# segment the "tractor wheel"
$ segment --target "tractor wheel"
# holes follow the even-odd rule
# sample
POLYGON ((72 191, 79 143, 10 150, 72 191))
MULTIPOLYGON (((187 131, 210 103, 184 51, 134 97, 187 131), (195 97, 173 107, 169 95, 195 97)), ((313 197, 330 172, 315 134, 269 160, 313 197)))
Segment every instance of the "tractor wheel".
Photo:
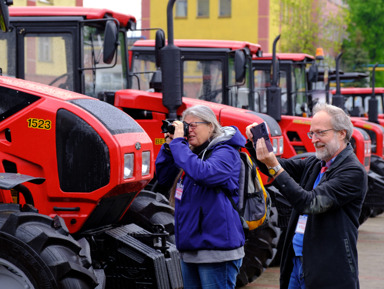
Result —
POLYGON ((39 214, 35 212, 27 212, 21 211, 19 205, 7 204, 0 204, 0 272, 1 288, 14 289, 63 289, 80 288, 85 289, 96 288, 97 284, 97 278, 91 266, 89 256, 82 255, 86 248, 82 251, 81 245, 70 236, 64 222, 61 218, 57 217, 53 219, 47 216, 39 214))
POLYGON ((237 278, 237 287, 242 287, 258 278, 269 265, 274 258, 277 251, 277 246, 280 235, 280 229, 276 226, 277 220, 277 209, 272 206, 270 214, 269 221, 258 228, 249 232, 247 240, 244 247, 245 252, 245 256, 243 259, 243 263, 237 278))
POLYGON ((154 232, 154 225, 162 225, 169 234, 168 241, 175 244, 174 229, 174 208, 170 206, 168 200, 162 194, 144 190, 139 193, 139 194, 134 200, 126 214, 123 219, 122 222, 126 224, 130 223, 134 223, 143 228, 151 232, 154 232))

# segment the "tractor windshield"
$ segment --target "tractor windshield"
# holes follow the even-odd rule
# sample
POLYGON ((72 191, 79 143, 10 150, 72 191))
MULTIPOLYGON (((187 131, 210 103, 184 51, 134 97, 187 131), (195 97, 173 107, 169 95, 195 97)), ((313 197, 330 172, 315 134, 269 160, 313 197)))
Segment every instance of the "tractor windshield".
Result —
MULTIPOLYGON (((271 70, 259 70, 255 69, 254 72, 255 105, 255 110, 263 113, 267 113, 267 89, 271 84, 271 70)), ((281 88, 281 94, 282 100, 281 98, 282 108, 282 114, 287 115, 288 113, 288 107, 287 80, 287 76, 286 71, 282 70, 279 73, 279 84, 281 88)))
POLYGON ((294 95, 295 105, 294 107, 295 111, 295 115, 302 115, 307 110, 306 83, 306 73, 305 66, 301 65, 293 65, 292 78, 292 82, 294 86, 293 97, 294 95))
POLYGON ((114 61, 110 64, 105 64, 103 61, 104 27, 104 25, 98 25, 85 25, 83 30, 84 50, 84 61, 83 65, 85 85, 85 94, 90 96, 97 97, 100 92, 111 90, 114 91, 127 88, 127 73, 124 65, 122 65, 122 61, 125 57, 122 52, 125 51, 125 46, 124 33, 120 32, 119 35, 120 44, 117 49, 117 54, 116 65, 114 65, 114 61))
MULTIPOLYGON (((191 59, 187 59, 182 62, 183 88, 183 97, 195 98, 220 103, 222 102, 222 76, 223 74, 222 61, 218 60, 207 60, 203 59, 199 60, 191 59)), ((132 73, 133 75, 132 84, 132 88, 147 91, 151 90, 150 82, 156 69, 155 60, 155 55, 153 54, 135 53, 133 57, 132 73)))
POLYGON ((222 62, 215 60, 188 60, 183 62, 183 94, 185 97, 194 98, 205 100, 218 103, 222 103, 222 74, 223 76, 222 67, 222 62))

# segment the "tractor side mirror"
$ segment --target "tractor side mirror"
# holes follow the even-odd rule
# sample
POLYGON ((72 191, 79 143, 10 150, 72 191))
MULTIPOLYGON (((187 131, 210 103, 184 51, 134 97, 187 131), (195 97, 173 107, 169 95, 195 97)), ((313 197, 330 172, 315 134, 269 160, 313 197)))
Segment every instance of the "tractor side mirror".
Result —
POLYGON ((308 71, 308 81, 311 82, 317 82, 318 80, 319 73, 318 72, 318 65, 314 63, 314 64, 311 65, 308 71))
POLYGON ((3 32, 7 32, 9 28, 9 14, 8 5, 7 7, 8 2, 7 0, 7 5, 5 1, 1 0, 0 1, 0 27, 3 32))
POLYGON ((155 40, 155 51, 156 67, 160 67, 161 65, 160 51, 165 45, 165 34, 163 30, 158 30, 156 31, 155 40))
POLYGON ((246 58, 245 54, 243 50, 236 50, 235 53, 235 66, 234 64, 235 70, 235 77, 236 83, 242 83, 245 81, 246 69, 246 58))
POLYGON ((111 64, 116 52, 118 43, 118 31, 117 26, 115 22, 111 20, 106 22, 104 34, 103 60, 105 64, 111 64))

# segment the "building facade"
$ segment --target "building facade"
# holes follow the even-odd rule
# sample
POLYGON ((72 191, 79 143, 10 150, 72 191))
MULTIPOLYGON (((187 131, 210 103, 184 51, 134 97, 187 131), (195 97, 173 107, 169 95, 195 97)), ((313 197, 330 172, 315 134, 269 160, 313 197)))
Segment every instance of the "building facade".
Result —
MULTIPOLYGON (((264 52, 271 52, 274 39, 281 33, 280 14, 281 0, 177 0, 173 11, 174 25, 174 38, 185 39, 214 39, 246 41, 260 44, 264 52)), ((142 0, 142 28, 162 28, 167 36, 167 0, 160 1, 142 0)), ((315 2, 321 2, 324 8, 323 12, 324 18, 329 12, 336 13, 340 6, 344 5, 342 0, 315 0, 315 2)), ((143 34, 144 38, 154 39, 155 31, 145 31, 143 34)))

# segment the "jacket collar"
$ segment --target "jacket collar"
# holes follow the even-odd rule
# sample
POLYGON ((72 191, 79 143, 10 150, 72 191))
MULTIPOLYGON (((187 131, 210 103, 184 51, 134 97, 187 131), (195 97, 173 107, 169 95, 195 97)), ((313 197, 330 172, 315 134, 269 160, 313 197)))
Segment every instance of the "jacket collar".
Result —
POLYGON ((340 152, 336 157, 334 161, 333 160, 331 167, 327 170, 330 170, 340 165, 350 154, 354 153, 353 150, 352 145, 349 143, 348 143, 345 149, 340 152))

